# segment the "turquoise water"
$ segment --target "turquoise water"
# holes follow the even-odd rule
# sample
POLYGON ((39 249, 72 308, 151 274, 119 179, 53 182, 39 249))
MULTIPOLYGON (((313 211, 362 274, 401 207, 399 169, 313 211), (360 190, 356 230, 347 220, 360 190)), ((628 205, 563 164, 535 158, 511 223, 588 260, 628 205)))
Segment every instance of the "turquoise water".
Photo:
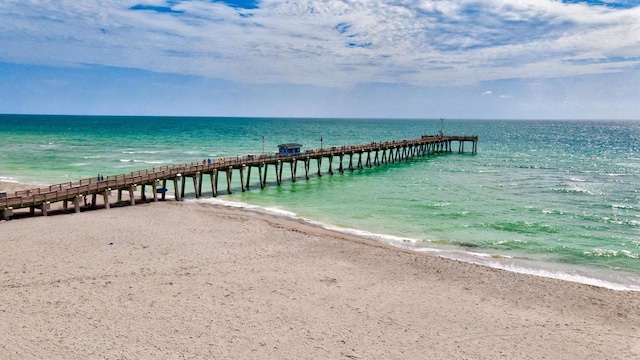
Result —
MULTIPOLYGON (((209 188, 198 202, 239 203, 300 218, 326 226, 371 237, 394 245, 502 268, 617 288, 640 289, 640 148, 640 121, 546 121, 446 120, 443 125, 445 134, 480 136, 478 154, 454 153, 428 157, 330 176, 325 160, 323 174, 304 181, 304 172, 299 166, 297 182, 287 181, 276 187, 272 167, 269 186, 261 191, 255 174, 249 191, 241 193, 236 173, 234 193, 211 200, 209 188)), ((440 131, 440 120, 268 119, 228 118, 0 116, 0 138, 3 144, 0 160, 0 180, 47 184, 93 177, 100 173, 111 175, 163 165, 250 154, 275 151, 278 143, 298 142, 308 149, 325 147, 414 138, 440 131)), ((286 166, 283 174, 291 174, 286 166)))

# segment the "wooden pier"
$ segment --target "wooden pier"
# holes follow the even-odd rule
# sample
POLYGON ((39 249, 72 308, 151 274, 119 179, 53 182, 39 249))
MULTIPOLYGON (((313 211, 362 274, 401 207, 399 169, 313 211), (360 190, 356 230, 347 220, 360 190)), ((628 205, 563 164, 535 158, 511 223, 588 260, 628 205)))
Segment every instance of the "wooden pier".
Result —
POLYGON ((14 215, 14 209, 29 208, 32 215, 38 210, 45 216, 51 209, 51 203, 63 202, 63 210, 69 210, 70 204, 77 213, 90 197, 90 203, 95 207, 97 198, 101 197, 105 208, 109 209, 111 202, 110 198, 117 190, 117 203, 123 203, 123 192, 128 193, 127 202, 135 206, 135 193, 140 187, 140 201, 147 201, 147 188, 150 187, 153 201, 164 200, 170 185, 176 200, 183 200, 185 193, 185 185, 188 178, 192 180, 196 198, 201 196, 205 176, 209 176, 212 195, 218 197, 220 175, 226 180, 226 192, 232 194, 232 180, 234 171, 239 174, 240 191, 246 191, 251 184, 252 169, 258 172, 258 182, 261 189, 267 185, 267 175, 269 168, 273 168, 277 185, 281 184, 285 167, 289 168, 292 183, 296 181, 299 162, 303 166, 305 179, 309 179, 311 175, 311 165, 314 161, 317 165, 317 176, 322 176, 322 161, 327 161, 329 174, 382 165, 452 151, 455 142, 458 146, 458 152, 464 152, 465 143, 471 143, 471 153, 477 153, 478 136, 454 136, 424 135, 417 139, 382 142, 308 150, 299 154, 286 156, 275 154, 250 155, 242 157, 224 158, 187 164, 164 166, 118 175, 108 176, 102 179, 92 178, 10 193, 0 200, 0 219, 8 220, 14 215), (337 170, 334 163, 337 158, 337 170))

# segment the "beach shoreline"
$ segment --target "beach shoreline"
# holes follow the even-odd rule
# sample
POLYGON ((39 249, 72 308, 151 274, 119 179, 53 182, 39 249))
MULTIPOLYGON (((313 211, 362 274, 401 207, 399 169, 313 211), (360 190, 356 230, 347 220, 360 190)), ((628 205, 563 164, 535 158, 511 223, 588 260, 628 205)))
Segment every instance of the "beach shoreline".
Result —
MULTIPOLYGON (((402 244, 396 236, 394 241, 389 240, 390 235, 383 235, 360 230, 342 228, 309 220, 287 211, 274 211, 268 208, 216 198, 202 199, 191 198, 187 197, 184 201, 201 206, 210 206, 237 211, 249 212, 259 215, 264 215, 270 218, 280 218, 297 223, 304 227, 311 227, 321 229, 329 236, 344 236, 380 245, 401 251, 417 252, 432 256, 438 256, 457 261, 518 273, 595 286, 618 291, 640 291, 640 284, 635 273, 631 273, 619 271, 613 272, 597 272, 593 269, 559 264, 546 263, 538 261, 533 262, 501 256, 495 256, 490 253, 480 253, 452 247, 422 247, 418 248, 402 244)), ((10 192, 27 189, 34 188, 33 184, 0 181, 0 191, 10 192)), ((81 211, 90 211, 101 210, 105 208, 102 195, 94 198, 87 197, 88 205, 81 206, 81 211), (97 202, 91 205, 92 200, 97 202)), ((70 214, 73 210, 64 208, 62 202, 56 202, 52 204, 48 216, 70 214)), ((14 218, 22 218, 32 216, 27 208, 14 211, 14 218)), ((110 197, 111 207, 129 206, 127 193, 123 203, 113 204, 115 194, 113 190, 110 197)), ((137 198, 141 195, 136 192, 133 196, 137 198)), ((173 201, 173 197, 169 196, 169 201, 173 201)), ((39 216, 37 210, 35 216, 39 216)), ((141 203, 138 198, 136 202, 141 203)))
POLYGON ((3 271, 0 275, 0 358, 170 357, 339 358, 524 358, 630 358, 640 356, 640 292, 617 291, 581 284, 506 271, 391 247, 384 244, 267 213, 187 202, 170 201, 46 217, 38 216, 0 222, 3 271))
POLYGON ((549 263, 523 258, 517 258, 470 250, 450 245, 434 244, 427 246, 415 247, 412 239, 400 238, 393 235, 378 234, 359 229, 344 228, 301 217, 296 214, 286 211, 280 211, 253 205, 218 199, 202 199, 188 198, 185 202, 193 202, 201 206, 212 206, 263 214, 269 217, 275 217, 287 219, 307 227, 318 228, 328 232, 330 236, 345 236, 360 239, 400 251, 416 252, 430 256, 437 256, 456 261, 517 273, 589 285, 619 291, 640 291, 640 279, 637 274, 620 270, 615 271, 611 270, 594 269, 573 265, 558 263, 549 263))

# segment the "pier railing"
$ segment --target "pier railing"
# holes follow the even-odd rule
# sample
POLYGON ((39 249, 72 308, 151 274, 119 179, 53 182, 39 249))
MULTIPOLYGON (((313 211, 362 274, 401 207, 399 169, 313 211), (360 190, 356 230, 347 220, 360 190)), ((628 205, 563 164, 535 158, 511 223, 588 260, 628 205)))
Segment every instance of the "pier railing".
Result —
POLYGON ((309 176, 309 162, 313 159, 318 160, 318 174, 319 176, 322 159, 329 159, 329 172, 333 174, 332 162, 334 157, 339 157, 339 170, 344 172, 343 157, 349 155, 349 169, 354 170, 353 157, 358 155, 357 167, 361 168, 365 166, 378 165, 416 157, 452 151, 452 142, 458 142, 458 152, 464 152, 464 144, 469 141, 472 145, 472 154, 477 151, 478 136, 452 136, 424 135, 420 138, 396 141, 374 142, 366 144, 339 146, 308 150, 302 153, 293 155, 265 154, 240 156, 205 160, 197 162, 160 166, 149 169, 138 170, 126 174, 112 175, 102 178, 95 177, 30 189, 20 190, 6 194, 4 198, 0 198, 0 210, 4 218, 11 217, 13 209, 30 207, 32 212, 36 206, 42 206, 42 210, 45 215, 49 203, 63 201, 73 201, 77 212, 79 209, 79 197, 94 195, 94 202, 96 194, 103 194, 107 208, 109 192, 113 190, 129 190, 132 197, 135 186, 142 185, 144 194, 144 185, 151 185, 154 191, 153 196, 156 201, 157 183, 162 183, 162 198, 166 190, 166 183, 171 179, 174 183, 176 200, 184 196, 184 182, 186 177, 193 177, 196 196, 200 195, 202 184, 202 174, 210 174, 213 196, 217 195, 218 174, 226 171, 228 192, 231 193, 231 173, 234 169, 240 171, 242 191, 246 190, 243 177, 245 168, 249 169, 247 176, 246 187, 248 187, 251 168, 256 167, 260 172, 260 186, 264 188, 266 181, 267 165, 275 165, 277 184, 281 182, 283 165, 290 164, 293 182, 296 178, 296 169, 298 161, 304 162, 307 180, 309 176), (176 181, 182 179, 182 194, 180 192, 176 181), (362 158, 366 155, 366 161, 362 158))

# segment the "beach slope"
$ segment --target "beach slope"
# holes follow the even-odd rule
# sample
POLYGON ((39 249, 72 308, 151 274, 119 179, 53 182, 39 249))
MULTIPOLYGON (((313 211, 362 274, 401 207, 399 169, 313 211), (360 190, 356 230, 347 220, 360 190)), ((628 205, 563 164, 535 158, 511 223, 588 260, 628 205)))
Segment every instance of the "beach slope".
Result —
POLYGON ((416 358, 537 359, 607 359, 640 357, 640 292, 624 292, 503 271, 427 255, 390 248, 377 243, 262 214, 185 202, 163 202, 71 214, 0 221, 0 359, 46 358, 51 359, 98 358, 288 358, 405 359, 416 358))

